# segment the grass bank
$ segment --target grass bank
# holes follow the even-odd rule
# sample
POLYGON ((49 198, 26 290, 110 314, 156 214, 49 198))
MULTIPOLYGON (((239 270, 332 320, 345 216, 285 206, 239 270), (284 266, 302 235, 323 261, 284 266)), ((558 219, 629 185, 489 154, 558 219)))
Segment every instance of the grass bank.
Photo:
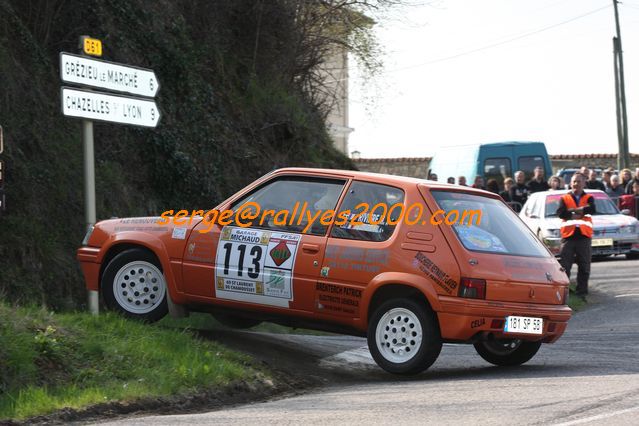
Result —
POLYGON ((142 398, 189 394, 205 389, 218 388, 240 382, 263 379, 265 375, 252 365, 249 358, 231 351, 217 343, 199 340, 187 330, 138 323, 113 314, 102 314, 98 317, 83 313, 54 314, 41 309, 10 307, 0 302, 0 423, 5 419, 21 419, 53 412, 68 407, 77 409, 100 403, 120 401, 130 401, 142 398))

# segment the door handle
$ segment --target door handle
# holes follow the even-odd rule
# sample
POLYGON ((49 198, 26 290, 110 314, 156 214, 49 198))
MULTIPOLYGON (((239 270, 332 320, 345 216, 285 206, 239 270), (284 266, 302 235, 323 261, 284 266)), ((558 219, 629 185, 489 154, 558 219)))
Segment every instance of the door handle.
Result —
POLYGON ((315 254, 319 252, 320 250, 320 246, 315 244, 310 244, 304 243, 306 244, 302 244, 302 250, 304 253, 311 254, 315 254))

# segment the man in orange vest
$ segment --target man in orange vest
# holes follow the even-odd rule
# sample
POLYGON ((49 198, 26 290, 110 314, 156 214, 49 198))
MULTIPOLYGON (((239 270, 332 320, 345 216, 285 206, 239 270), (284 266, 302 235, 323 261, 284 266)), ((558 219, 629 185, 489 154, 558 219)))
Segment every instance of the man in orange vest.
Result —
POLYGON ((583 298, 588 294, 588 281, 590 273, 591 253, 591 241, 593 233, 593 228, 591 215, 595 214, 595 204, 593 196, 584 192, 586 177, 578 172, 571 177, 571 191, 561 197, 557 211, 557 215, 563 220, 560 230, 562 238, 560 257, 560 262, 569 278, 575 256, 578 268, 576 294, 583 298))

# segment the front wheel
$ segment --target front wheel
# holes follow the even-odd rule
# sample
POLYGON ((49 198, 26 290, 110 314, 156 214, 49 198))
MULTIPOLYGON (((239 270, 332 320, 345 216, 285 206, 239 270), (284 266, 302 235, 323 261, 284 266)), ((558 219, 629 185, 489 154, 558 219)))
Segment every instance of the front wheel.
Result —
POLYGON ((433 364, 441 351, 442 343, 439 329, 433 314, 425 305, 410 299, 393 299, 383 303, 377 308, 370 319, 367 337, 369 349, 373 358, 379 366, 390 373, 399 374, 416 374, 425 370, 433 364))
POLYGON ((153 255, 145 250, 136 248, 127 250, 117 255, 109 262, 104 271, 101 282, 101 289, 105 303, 109 308, 120 312, 128 317, 150 322, 158 321, 168 313, 167 299, 167 289, 166 280, 161 269, 161 265, 153 255))
POLYGON ((523 364, 531 359, 537 353, 541 346, 541 342, 535 342, 523 341, 519 339, 493 339, 474 343, 474 346, 479 355, 488 362, 500 366, 514 366, 523 364))

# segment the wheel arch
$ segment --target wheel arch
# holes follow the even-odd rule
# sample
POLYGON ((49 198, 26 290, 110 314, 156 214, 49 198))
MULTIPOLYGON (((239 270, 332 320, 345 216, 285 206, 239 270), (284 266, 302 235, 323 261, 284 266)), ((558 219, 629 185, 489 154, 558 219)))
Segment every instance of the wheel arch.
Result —
POLYGON ((101 290, 104 270, 111 260, 121 253, 129 249, 143 249, 155 257, 159 264, 166 280, 169 299, 176 302, 177 290, 176 283, 166 249, 164 245, 159 239, 153 238, 144 234, 135 236, 134 235, 120 236, 109 241, 104 245, 102 250, 103 256, 99 259, 100 265, 100 269, 98 279, 98 290, 101 290))
MULTIPOLYGON (((363 326, 367 327, 370 318, 376 308, 383 302, 392 298, 405 297, 425 303, 427 307, 435 313, 440 310, 440 305, 437 294, 432 284, 427 279, 413 274, 403 273, 386 273, 378 276, 370 283, 363 295, 361 317, 363 321, 363 326)), ((434 315, 436 321, 436 315, 434 315)))

